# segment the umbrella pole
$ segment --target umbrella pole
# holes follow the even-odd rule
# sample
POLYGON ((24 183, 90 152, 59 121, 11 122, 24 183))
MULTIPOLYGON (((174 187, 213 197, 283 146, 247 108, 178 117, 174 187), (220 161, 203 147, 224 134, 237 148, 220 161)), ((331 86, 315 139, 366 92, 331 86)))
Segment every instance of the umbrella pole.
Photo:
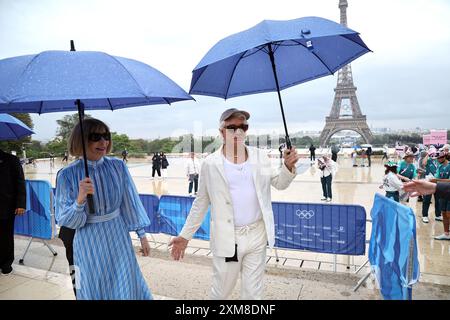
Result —
POLYGON ((269 51, 269 55, 271 62, 277 90, 282 116, 285 132, 286 145, 288 149, 291 149, 292 147, 288 132, 285 116, 280 90, 278 79, 276 71, 276 67, 275 63, 274 54, 271 43, 269 43, 268 46, 269 51))
MULTIPOLYGON (((89 177, 89 173, 87 161, 85 142, 84 135, 83 123, 84 113, 84 106, 82 102, 78 99, 77 98, 76 102, 78 110, 79 121, 80 127, 82 144, 83 154, 84 165, 85 173, 85 177, 89 177)), ((92 194, 88 194, 87 197, 88 210, 90 214, 94 214, 95 212, 95 208, 92 194)))

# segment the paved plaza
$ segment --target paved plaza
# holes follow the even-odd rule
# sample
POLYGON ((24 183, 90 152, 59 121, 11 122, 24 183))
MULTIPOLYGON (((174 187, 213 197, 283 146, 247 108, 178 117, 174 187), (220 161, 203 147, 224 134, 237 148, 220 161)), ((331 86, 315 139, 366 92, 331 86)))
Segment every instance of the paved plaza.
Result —
MULTIPOLYGON (((278 262, 274 250, 267 249, 267 270, 265 299, 381 299, 372 277, 354 293, 353 288, 361 277, 368 273, 369 267, 365 267, 356 275, 355 271, 367 260, 367 256, 357 256, 353 257, 292 250, 278 250, 278 262)), ((150 288, 157 299, 207 299, 211 280, 211 254, 208 241, 192 240, 189 245, 185 259, 181 262, 172 261, 167 248, 169 236, 162 234, 148 235, 153 249, 149 257, 142 257, 137 253, 139 263, 150 288)), ((0 277, 0 299, 73 299, 68 272, 68 267, 61 241, 57 238, 50 242, 58 254, 55 258, 41 241, 36 241, 32 244, 23 266, 17 263, 27 244, 27 239, 23 237, 16 237, 16 257, 14 274, 7 277, 0 277)), ((430 223, 424 225, 421 220, 421 204, 415 199, 411 199, 409 204, 417 215, 417 235, 421 276, 420 281, 414 288, 413 295, 414 299, 450 299, 450 241, 434 241, 433 237, 443 232, 442 222, 434 221, 433 205, 430 209, 430 223)), ((340 153, 338 161, 339 169, 333 181, 333 203, 362 205, 366 210, 369 220, 374 194, 381 191, 379 187, 384 173, 384 168, 380 158, 374 158, 371 167, 353 167, 348 153, 340 153)), ((184 159, 179 157, 173 158, 168 157, 170 165, 166 177, 151 179, 151 165, 149 159, 130 159, 128 166, 140 193, 162 195, 187 195, 188 182, 184 170, 184 159)), ((322 195, 320 180, 316 167, 309 164, 305 150, 300 150, 303 155, 298 169, 300 173, 288 189, 283 191, 273 190, 273 201, 318 203, 322 195)), ((56 173, 62 165, 58 158, 53 166, 46 160, 37 161, 37 167, 28 165, 25 170, 27 179, 45 179, 55 185, 56 173)), ((239 284, 231 298, 238 298, 239 284)), ((371 226, 367 223, 367 239, 370 235, 371 226)), ((137 239, 133 238, 137 252, 139 243, 137 239)), ((273 158, 274 165, 279 164, 279 159, 273 158)))

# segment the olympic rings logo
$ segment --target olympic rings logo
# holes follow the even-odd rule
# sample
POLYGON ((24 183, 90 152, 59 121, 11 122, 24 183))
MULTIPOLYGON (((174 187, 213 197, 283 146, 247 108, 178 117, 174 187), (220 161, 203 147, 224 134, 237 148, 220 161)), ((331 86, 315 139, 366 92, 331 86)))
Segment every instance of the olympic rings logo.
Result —
POLYGON ((311 219, 315 214, 315 212, 311 210, 307 211, 308 210, 298 210, 297 209, 296 214, 300 219, 311 219))

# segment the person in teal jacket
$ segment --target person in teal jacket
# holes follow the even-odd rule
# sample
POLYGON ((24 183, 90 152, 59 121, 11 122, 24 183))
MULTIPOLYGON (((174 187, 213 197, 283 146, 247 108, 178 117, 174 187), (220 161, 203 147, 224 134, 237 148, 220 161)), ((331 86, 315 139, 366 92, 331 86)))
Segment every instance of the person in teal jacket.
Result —
MULTIPOLYGON (((450 182, 450 168, 449 155, 446 151, 442 150, 438 154, 437 158, 439 165, 435 175, 436 178, 429 181, 433 182, 450 182)), ((444 197, 439 199, 440 208, 443 219, 444 233, 440 235, 435 237, 434 239, 439 240, 450 240, 450 201, 444 197)))
POLYGON ((400 161, 397 169, 397 173, 400 175, 400 179, 404 181, 409 181, 416 177, 417 177, 417 170, 414 164, 413 165, 414 159, 414 154, 410 152, 406 152, 403 158, 403 161, 400 161))
MULTIPOLYGON (((438 164, 435 153, 428 154, 428 152, 422 160, 422 164, 424 168, 424 178, 430 181, 430 178, 434 178, 439 164, 438 164)), ((422 220, 425 224, 429 222, 428 213, 431 202, 432 196, 431 194, 423 196, 422 211, 422 220)), ((440 213, 439 199, 438 199, 435 194, 434 198, 435 210, 435 220, 442 221, 441 211, 440 213)))
MULTIPOLYGON (((413 165, 414 159, 414 155, 411 151, 407 151, 403 157, 403 161, 400 161, 397 170, 399 178, 403 181, 408 182, 417 177, 417 170, 414 164, 413 165)), ((403 201, 409 202, 409 197, 406 199, 402 199, 402 201, 405 200, 403 201)))

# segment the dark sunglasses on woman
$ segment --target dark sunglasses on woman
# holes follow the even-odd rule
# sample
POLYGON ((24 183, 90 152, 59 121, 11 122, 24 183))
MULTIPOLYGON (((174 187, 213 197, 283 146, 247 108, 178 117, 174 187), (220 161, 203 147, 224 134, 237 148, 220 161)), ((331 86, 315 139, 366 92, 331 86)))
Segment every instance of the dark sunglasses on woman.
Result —
POLYGON ((248 130, 249 126, 248 124, 242 124, 238 126, 236 125, 231 125, 225 126, 225 129, 229 130, 233 130, 234 132, 239 129, 243 130, 245 132, 248 130))
POLYGON ((89 141, 96 142, 100 141, 102 137, 105 141, 110 141, 111 139, 111 134, 108 132, 104 132, 106 133, 90 133, 88 136, 89 141))

